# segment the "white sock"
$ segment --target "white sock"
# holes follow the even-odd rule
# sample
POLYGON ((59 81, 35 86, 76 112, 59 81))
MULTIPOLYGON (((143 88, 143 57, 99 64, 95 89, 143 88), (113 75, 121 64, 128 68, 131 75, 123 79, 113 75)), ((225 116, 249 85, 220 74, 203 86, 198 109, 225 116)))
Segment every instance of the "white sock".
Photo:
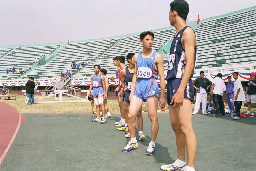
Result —
POLYGON ((194 171, 196 170, 192 167, 186 166, 186 170, 190 171, 194 171))
POLYGON ((122 118, 121 123, 123 126, 125 123, 125 119, 122 118))
POLYGON ((155 142, 152 141, 148 144, 153 144, 151 145, 155 146, 155 142))
POLYGON ((128 124, 126 123, 123 125, 126 127, 128 127, 128 124))
POLYGON ((186 162, 185 162, 181 160, 177 159, 176 162, 177 162, 179 166, 183 166, 186 165, 186 162))
POLYGON ((135 138, 131 138, 131 142, 134 143, 136 143, 137 142, 136 137, 135 138))
POLYGON ((110 112, 107 112, 108 115, 110 115, 110 112))
POLYGON ((139 133, 139 136, 141 136, 143 135, 143 131, 139 131, 138 135, 139 133))

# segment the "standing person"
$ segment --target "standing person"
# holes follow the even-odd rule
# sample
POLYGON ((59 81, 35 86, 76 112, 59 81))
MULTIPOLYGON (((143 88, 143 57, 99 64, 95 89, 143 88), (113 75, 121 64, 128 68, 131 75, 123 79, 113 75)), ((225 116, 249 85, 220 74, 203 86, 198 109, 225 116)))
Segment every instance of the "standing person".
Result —
POLYGON ((111 114, 110 114, 108 105, 107 104, 107 99, 109 92, 108 94, 109 86, 109 80, 107 76, 106 77, 107 73, 107 70, 105 69, 101 69, 101 73, 103 76, 105 84, 105 88, 106 96, 107 96, 104 100, 104 107, 106 118, 111 118, 111 114))
POLYGON ((128 152, 138 147, 138 143, 137 143, 135 131, 136 127, 136 117, 143 103, 143 101, 147 101, 148 111, 148 116, 152 123, 151 128, 151 141, 148 146, 146 152, 147 155, 153 155, 154 153, 155 143, 157 136, 159 128, 157 113, 158 100, 159 92, 159 88, 158 84, 155 80, 159 73, 160 79, 160 83, 161 91, 160 100, 161 108, 165 108, 165 87, 164 72, 163 59, 161 55, 152 49, 154 38, 154 33, 150 32, 151 31, 147 31, 140 34, 140 41, 143 46, 143 50, 139 54, 135 54, 134 58, 135 68, 134 70, 138 72, 133 76, 131 91, 130 98, 131 99, 128 117, 128 125, 131 137, 131 139, 123 149, 122 152, 128 152))
POLYGON ((220 117, 222 114, 224 117, 225 113, 225 109, 224 107, 223 94, 225 90, 226 92, 226 87, 224 81, 222 79, 222 74, 220 73, 218 73, 213 82, 212 88, 211 90, 211 94, 213 98, 213 101, 215 105, 216 109, 216 117, 220 117))
POLYGON ((211 83, 208 78, 204 78, 204 71, 201 71, 200 74, 200 78, 197 78, 193 83, 194 88, 197 90, 196 100, 194 110, 192 114, 194 115, 197 114, 200 108, 200 104, 202 103, 202 112, 205 116, 208 112, 206 111, 207 105, 207 94, 208 90, 211 85, 211 83))
POLYGON ((90 96, 92 95, 94 99, 94 104, 95 102, 96 108, 97 118, 93 119, 92 122, 99 122, 102 124, 106 123, 105 114, 104 106, 103 102, 106 94, 105 91, 105 84, 103 76, 101 75, 99 71, 100 71, 100 66, 98 65, 94 65, 94 68, 95 74, 91 75, 91 83, 88 96, 89 95, 90 96), (103 116, 101 119, 100 116, 100 105, 101 107, 103 116), (93 92, 91 95, 91 91, 93 88, 93 92))
POLYGON ((125 121, 122 108, 123 107, 122 102, 122 98, 118 96, 119 94, 120 84, 121 86, 120 82, 121 84, 121 75, 120 73, 121 69, 119 65, 118 67, 118 63, 117 61, 118 57, 114 57, 113 60, 114 65, 117 67, 116 74, 116 78, 112 77, 111 76, 111 81, 115 82, 115 90, 113 90, 117 93, 114 95, 118 97, 118 102, 120 109, 121 116, 120 121, 116 122, 115 121, 115 125, 120 127, 121 126, 123 125, 125 121))
POLYGON ((248 116, 254 117, 254 115, 255 114, 251 113, 251 106, 252 104, 256 104, 256 81, 255 74, 256 76, 255 72, 251 72, 250 75, 250 79, 252 79, 248 82, 246 90, 246 101, 248 105, 247 113, 247 117, 248 116))
POLYGON ((245 97, 243 89, 241 82, 238 78, 238 72, 234 72, 233 75, 234 80, 235 78, 234 87, 234 91, 232 99, 234 102, 235 109, 235 113, 231 114, 231 117, 236 120, 236 119, 240 119, 240 111, 242 104, 243 101, 245 101, 245 97))
POLYGON ((26 84, 26 92, 28 99, 27 105, 32 104, 34 104, 34 92, 35 84, 32 77, 29 77, 29 79, 27 83, 26 84))
POLYGON ((234 89, 234 83, 231 79, 231 76, 228 76, 227 78, 228 80, 226 88, 227 99, 230 112, 231 113, 233 113, 234 109, 234 105, 232 100, 234 89))
MULTIPOLYGON (((123 96, 124 102, 124 109, 125 121, 128 123, 128 115, 129 111, 130 103, 130 96, 132 84, 132 80, 134 75, 135 69, 134 71, 135 65, 133 58, 136 55, 133 53, 129 53, 127 56, 128 66, 124 67, 121 71, 121 87, 123 88, 124 92, 124 98, 123 96)), ((142 107, 141 107, 138 112, 137 117, 137 123, 139 130, 139 140, 142 140, 146 138, 143 132, 143 122, 142 111, 142 107)), ((130 138, 130 132, 128 131, 125 132, 125 137, 128 138, 130 138)), ((124 127, 128 127, 128 125, 127 123, 124 127)))
POLYGON ((194 166, 196 151, 197 143, 196 136, 193 129, 192 124, 192 102, 194 99, 194 90, 191 78, 192 78, 195 65, 196 55, 196 39, 195 34, 192 28, 187 26, 186 22, 187 16, 189 12, 189 7, 188 3, 184 0, 174 0, 170 5, 169 18, 170 24, 176 28, 176 33, 173 39, 172 44, 170 50, 170 55, 167 56, 168 62, 168 70, 166 78, 167 82, 167 100, 171 122, 172 128, 174 130, 176 137, 177 152, 178 152, 177 160, 173 163, 168 165, 162 165, 160 169, 167 170, 177 170, 179 169, 187 171, 194 171, 194 166), (185 158, 185 147, 187 151, 187 163, 186 165, 185 158))

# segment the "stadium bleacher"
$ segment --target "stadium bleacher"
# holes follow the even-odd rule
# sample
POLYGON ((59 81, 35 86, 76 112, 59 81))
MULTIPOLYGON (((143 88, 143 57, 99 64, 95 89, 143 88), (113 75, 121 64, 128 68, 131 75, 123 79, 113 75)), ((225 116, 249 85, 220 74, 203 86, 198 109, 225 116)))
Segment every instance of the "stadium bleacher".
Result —
MULTIPOLYGON (((102 39, 72 42, 68 43, 63 43, 48 45, 38 45, 24 46, 0 47, 0 66, 1 79, 16 79, 25 78, 29 75, 34 75, 43 78, 53 78, 57 76, 62 72, 66 72, 67 70, 71 70, 71 62, 82 63, 83 61, 86 65, 78 73, 74 71, 74 77, 79 78, 89 78, 93 71, 94 64, 98 64, 107 69, 109 77, 114 75, 116 69, 112 62, 112 58, 116 56, 126 55, 130 52, 139 52, 142 48, 139 38, 139 33, 138 33, 102 39), (24 74, 6 74, 6 69, 14 67, 24 69, 24 74)), ((251 64, 256 62, 256 6, 249 8, 219 16, 201 20, 200 24, 193 22, 187 23, 196 31, 197 41, 197 57, 198 57, 195 74, 202 70, 213 73, 227 68, 226 72, 232 72, 237 68, 232 66, 240 65, 243 72, 251 69, 251 64)), ((167 70, 167 61, 164 55, 168 54, 168 49, 175 33, 174 27, 168 27, 156 30, 152 30, 155 34, 155 39, 153 48, 163 55, 165 70, 167 70)))

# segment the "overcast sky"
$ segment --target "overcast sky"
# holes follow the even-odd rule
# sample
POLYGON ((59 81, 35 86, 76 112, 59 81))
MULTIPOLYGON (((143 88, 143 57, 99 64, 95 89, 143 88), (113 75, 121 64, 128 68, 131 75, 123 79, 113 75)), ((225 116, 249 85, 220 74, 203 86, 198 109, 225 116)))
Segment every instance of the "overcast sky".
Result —
MULTIPOLYGON (((65 42, 68 40, 73 41, 108 37, 121 35, 148 30, 156 29, 169 26, 168 16, 170 0, 0 0, 0 46, 31 44, 65 42)), ((187 0, 190 5, 189 21, 195 20, 199 12, 201 19, 207 18, 250 7, 256 6, 256 0, 187 0)))

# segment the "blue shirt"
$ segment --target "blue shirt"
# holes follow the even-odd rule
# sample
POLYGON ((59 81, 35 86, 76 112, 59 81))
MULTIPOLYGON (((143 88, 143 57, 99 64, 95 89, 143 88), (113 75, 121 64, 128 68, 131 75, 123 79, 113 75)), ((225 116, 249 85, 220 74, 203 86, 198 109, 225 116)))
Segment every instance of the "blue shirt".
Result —
POLYGON ((226 94, 233 94, 234 88, 234 82, 230 81, 232 82, 228 82, 226 88, 226 94))
POLYGON ((252 81, 255 85, 256 83, 256 79, 252 80, 250 80, 247 85, 248 87, 247 94, 250 95, 255 95, 256 93, 256 86, 253 85, 249 82, 252 81))

